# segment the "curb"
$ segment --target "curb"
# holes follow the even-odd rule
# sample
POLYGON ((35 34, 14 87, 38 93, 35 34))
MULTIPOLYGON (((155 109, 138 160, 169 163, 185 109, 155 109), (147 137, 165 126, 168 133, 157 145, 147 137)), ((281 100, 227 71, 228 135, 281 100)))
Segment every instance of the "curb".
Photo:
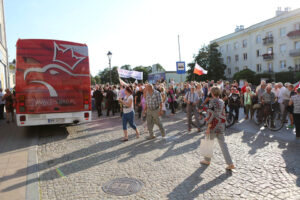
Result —
POLYGON ((32 141, 32 146, 28 151, 27 173, 26 188, 26 200, 40 200, 39 184, 38 165, 37 149, 38 141, 38 135, 36 131, 36 136, 32 141))

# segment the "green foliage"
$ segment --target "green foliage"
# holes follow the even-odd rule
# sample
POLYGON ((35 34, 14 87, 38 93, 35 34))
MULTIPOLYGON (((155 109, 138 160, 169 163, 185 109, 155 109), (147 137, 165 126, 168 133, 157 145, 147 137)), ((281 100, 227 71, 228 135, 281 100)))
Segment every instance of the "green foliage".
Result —
POLYGON ((275 80, 272 79, 272 74, 267 73, 263 73, 261 74, 256 74, 254 77, 254 78, 253 82, 250 82, 254 85, 259 85, 262 78, 270 80, 267 82, 271 82, 275 80))
POLYGON ((130 70, 131 70, 131 65, 127 65, 129 64, 121 66, 121 69, 130 70))
POLYGON ((133 69, 133 70, 141 72, 143 72, 143 82, 147 81, 148 79, 148 73, 149 75, 152 71, 152 70, 151 66, 146 67, 144 66, 138 66, 134 68, 133 69))
POLYGON ((294 72, 277 72, 279 73, 275 73, 275 78, 276 82, 281 82, 283 83, 288 82, 293 83, 295 81, 294 78, 294 72))
POLYGON ((295 77, 296 81, 295 79, 295 82, 300 81, 300 72, 296 72, 295 77))
POLYGON ((239 82, 241 80, 246 80, 251 83, 255 82, 255 72, 249 69, 245 69, 241 71, 234 74, 233 76, 233 80, 237 80, 239 82))
POLYGON ((221 79, 226 79, 224 71, 225 71, 226 67, 226 65, 222 63, 221 58, 221 54, 218 50, 218 45, 217 43, 213 43, 208 46, 208 75, 208 79, 211 80, 217 81, 221 79))
MULTIPOLYGON (((99 75, 100 79, 101 84, 105 84, 110 82, 110 70, 109 68, 105 68, 104 70, 99 72, 98 77, 99 75)), ((118 84, 119 82, 119 78, 117 69, 119 68, 116 66, 114 67, 113 67, 111 72, 112 80, 112 84, 118 84)))
POLYGON ((223 64, 221 60, 221 53, 217 50, 218 45, 217 43, 213 43, 207 46, 203 46, 195 57, 195 62, 196 62, 203 68, 208 71, 208 74, 199 76, 193 73, 195 65, 195 63, 189 63, 188 65, 187 76, 187 80, 189 81, 193 80, 200 81, 210 80, 214 80, 216 81, 221 79, 225 79, 224 72, 227 66, 223 64))
POLYGON ((162 66, 158 63, 156 64, 155 64, 157 68, 157 71, 166 71, 163 66, 162 66))

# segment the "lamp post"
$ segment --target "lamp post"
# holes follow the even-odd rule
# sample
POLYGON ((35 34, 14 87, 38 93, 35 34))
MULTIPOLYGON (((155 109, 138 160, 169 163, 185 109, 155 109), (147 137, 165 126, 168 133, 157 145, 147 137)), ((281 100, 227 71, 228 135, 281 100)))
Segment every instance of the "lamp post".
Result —
POLYGON ((110 86, 112 84, 112 80, 111 71, 111 61, 112 53, 109 51, 107 54, 109 61, 110 75, 110 86))

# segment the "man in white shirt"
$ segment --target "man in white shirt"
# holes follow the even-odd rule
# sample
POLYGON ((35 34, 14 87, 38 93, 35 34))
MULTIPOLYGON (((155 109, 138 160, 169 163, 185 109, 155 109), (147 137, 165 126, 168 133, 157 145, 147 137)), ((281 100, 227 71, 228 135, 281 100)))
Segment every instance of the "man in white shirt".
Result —
POLYGON ((285 87, 283 85, 280 81, 278 84, 279 91, 278 96, 278 102, 280 105, 280 107, 282 119, 285 123, 287 115, 287 110, 286 108, 288 105, 290 98, 290 91, 285 87))
POLYGON ((3 91, 1 87, 0 90, 0 120, 3 119, 4 119, 4 109, 5 101, 3 100, 2 99, 4 95, 5 94, 1 91, 3 91))

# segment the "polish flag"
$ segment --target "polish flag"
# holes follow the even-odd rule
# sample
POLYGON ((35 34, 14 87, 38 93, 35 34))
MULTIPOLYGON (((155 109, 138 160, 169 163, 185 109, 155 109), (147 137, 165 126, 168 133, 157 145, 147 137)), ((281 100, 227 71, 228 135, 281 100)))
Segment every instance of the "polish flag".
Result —
POLYGON ((207 73, 207 71, 197 64, 197 61, 195 64, 194 72, 192 72, 198 75, 208 74, 207 73))

